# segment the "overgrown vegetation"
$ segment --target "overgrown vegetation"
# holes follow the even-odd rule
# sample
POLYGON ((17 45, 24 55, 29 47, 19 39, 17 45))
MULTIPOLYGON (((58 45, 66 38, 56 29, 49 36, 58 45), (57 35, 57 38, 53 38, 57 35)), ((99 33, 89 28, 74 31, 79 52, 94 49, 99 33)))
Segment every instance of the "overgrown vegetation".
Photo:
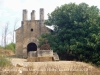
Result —
POLYGON ((10 43, 4 47, 2 46, 0 46, 0 49, 5 50, 10 50, 14 52, 15 52, 15 43, 10 43))
POLYGON ((6 57, 13 54, 13 52, 11 52, 15 50, 15 44, 13 43, 11 43, 7 45, 5 50, 5 47, 1 46, 0 47, 0 67, 12 66, 10 65, 12 65, 10 59, 11 58, 6 57), (10 52, 10 50, 11 50, 11 51, 10 52))
POLYGON ((10 66, 11 64, 10 60, 5 57, 7 56, 0 56, 0 67, 10 66))
POLYGON ((0 46, 0 49, 3 49, 5 47, 0 46))
POLYGON ((49 40, 49 43, 53 50, 57 52, 59 55, 61 59, 74 60, 74 59, 76 60, 88 62, 91 62, 97 65, 100 65, 100 13, 99 9, 95 6, 89 6, 88 4, 84 3, 82 3, 78 5, 74 3, 69 3, 71 4, 67 4, 60 6, 62 7, 57 7, 52 13, 48 15, 48 20, 44 23, 47 25, 54 25, 54 32, 50 34, 43 34, 40 39, 40 45, 42 44, 45 39, 49 40))
POLYGON ((11 43, 7 45, 6 46, 5 48, 13 51, 14 53, 15 51, 15 43, 11 43))

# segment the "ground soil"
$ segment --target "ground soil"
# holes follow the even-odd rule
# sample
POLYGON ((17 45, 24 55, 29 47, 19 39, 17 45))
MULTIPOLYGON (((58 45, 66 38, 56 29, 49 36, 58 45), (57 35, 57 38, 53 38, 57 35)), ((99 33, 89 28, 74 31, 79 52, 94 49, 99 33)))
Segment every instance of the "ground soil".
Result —
MULTIPOLYGON (((28 62, 27 59, 19 58, 15 57, 14 53, 10 51, 8 51, 4 52, 6 51, 2 52, 1 50, 1 53, 5 53, 7 55, 12 56, 8 59, 10 60, 12 64, 14 69, 17 68, 18 70, 17 74, 19 71, 19 74, 23 72, 23 73, 25 73, 23 71, 27 68, 32 68, 33 71, 34 69, 37 70, 43 69, 41 70, 45 69, 48 70, 46 69, 53 70, 68 71, 71 71, 71 73, 77 71, 83 71, 81 73, 85 71, 86 71, 86 73, 90 74, 88 75, 94 74, 92 75, 96 75, 100 74, 100 70, 96 67, 88 63, 75 61, 61 61, 63 60, 57 61, 52 61, 38 62, 28 62), (20 67, 20 72, 19 70, 20 67), (96 74, 97 73, 99 74, 96 74)), ((60 71, 56 72, 58 73, 60 71)), ((68 74, 71 75, 73 74, 68 74)), ((8 75, 7 73, 6 75, 8 75)), ((22 74, 24 75, 26 75, 24 74, 22 74)), ((26 73, 28 72, 25 72, 26 73)), ((26 74, 27 75, 29 74, 26 74)))

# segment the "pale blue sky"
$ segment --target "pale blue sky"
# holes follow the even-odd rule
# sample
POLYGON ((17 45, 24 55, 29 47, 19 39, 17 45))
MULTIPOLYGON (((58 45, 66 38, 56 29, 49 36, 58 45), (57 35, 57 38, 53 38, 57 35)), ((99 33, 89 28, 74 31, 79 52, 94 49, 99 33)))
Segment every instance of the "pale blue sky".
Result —
POLYGON ((78 4, 84 2, 90 5, 90 6, 93 5, 98 7, 99 9, 100 7, 100 1, 98 0, 90 0, 92 1, 88 0, 0 0, 0 46, 1 44, 1 37, 3 28, 6 23, 9 22, 9 30, 8 34, 9 32, 8 38, 9 42, 8 40, 9 43, 12 39, 11 36, 12 38, 12 29, 16 19, 20 20, 19 21, 17 24, 16 28, 17 28, 21 26, 22 15, 22 11, 23 9, 27 9, 28 11, 28 19, 30 19, 30 14, 32 10, 35 10, 36 12, 36 19, 39 19, 39 10, 40 8, 44 8, 45 12, 45 19, 47 19, 47 14, 52 12, 57 6, 61 6, 61 5, 70 3, 70 2, 78 4))

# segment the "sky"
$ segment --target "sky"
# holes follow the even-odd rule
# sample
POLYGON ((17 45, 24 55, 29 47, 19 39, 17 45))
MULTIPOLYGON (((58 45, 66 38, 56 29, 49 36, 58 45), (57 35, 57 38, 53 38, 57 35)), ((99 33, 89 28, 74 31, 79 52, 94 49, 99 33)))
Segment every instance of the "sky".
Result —
POLYGON ((8 42, 7 40, 8 43, 12 41, 12 34, 14 26, 16 21, 18 21, 16 25, 16 29, 20 27, 21 26, 22 16, 22 10, 25 9, 28 11, 28 19, 30 20, 31 17, 30 16, 31 11, 34 10, 36 11, 36 18, 38 21, 39 17, 39 12, 40 8, 44 8, 44 18, 47 19, 48 19, 48 18, 47 14, 50 13, 58 6, 60 7, 62 5, 67 4, 72 2, 73 3, 79 4, 80 3, 84 2, 91 6, 93 5, 98 7, 100 10, 100 4, 99 0, 90 0, 92 1, 88 0, 0 0, 0 45, 3 45, 2 37, 2 33, 3 35, 5 24, 6 26, 8 22, 8 33, 7 38, 8 42))

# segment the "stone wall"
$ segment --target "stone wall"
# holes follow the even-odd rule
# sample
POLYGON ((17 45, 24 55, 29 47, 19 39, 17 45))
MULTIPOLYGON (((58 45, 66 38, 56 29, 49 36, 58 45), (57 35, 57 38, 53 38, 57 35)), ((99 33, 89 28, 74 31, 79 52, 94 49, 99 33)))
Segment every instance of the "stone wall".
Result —
POLYGON ((53 59, 53 50, 38 50, 36 51, 30 51, 28 54, 28 56, 27 61, 30 62, 34 62, 47 61, 52 61, 53 59))

